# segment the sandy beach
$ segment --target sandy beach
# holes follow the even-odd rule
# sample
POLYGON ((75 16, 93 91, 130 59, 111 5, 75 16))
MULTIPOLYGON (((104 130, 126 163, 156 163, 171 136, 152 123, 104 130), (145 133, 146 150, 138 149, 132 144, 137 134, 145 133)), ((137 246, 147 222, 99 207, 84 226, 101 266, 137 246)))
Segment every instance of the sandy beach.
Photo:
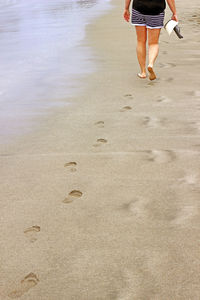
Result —
MULTIPOLYGON (((0 256, 1 260, 0 275, 0 299, 43 300, 195 300, 200 299, 200 253, 199 249, 200 233, 200 85, 199 22, 200 18, 199 3, 195 0, 188 6, 186 0, 177 2, 177 9, 184 40, 179 40, 174 34, 170 38, 163 29, 160 40, 160 52, 155 68, 158 79, 154 82, 139 79, 136 75, 139 70, 135 53, 136 41, 134 28, 122 19, 124 5, 123 1, 115 0, 111 11, 99 18, 87 28, 87 38, 83 41, 84 45, 93 49, 97 71, 80 80, 86 90, 76 97, 65 99, 72 104, 59 108, 52 108, 51 114, 41 119, 40 124, 33 133, 22 136, 12 143, 1 145, 0 158, 1 174, 0 185, 1 207, 0 256)), ((170 16, 169 9, 166 14, 166 22, 170 16)))

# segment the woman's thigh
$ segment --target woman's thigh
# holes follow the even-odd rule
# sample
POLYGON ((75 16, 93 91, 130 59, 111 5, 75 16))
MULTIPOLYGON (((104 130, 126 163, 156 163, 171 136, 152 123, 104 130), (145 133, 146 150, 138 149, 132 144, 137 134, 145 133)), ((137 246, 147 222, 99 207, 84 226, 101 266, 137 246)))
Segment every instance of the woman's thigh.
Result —
POLYGON ((160 28, 150 29, 148 27, 148 44, 158 44, 159 40, 160 33, 161 29, 160 28))
POLYGON ((136 29, 137 39, 139 42, 143 42, 146 43, 147 37, 147 30, 146 26, 135 26, 136 29))

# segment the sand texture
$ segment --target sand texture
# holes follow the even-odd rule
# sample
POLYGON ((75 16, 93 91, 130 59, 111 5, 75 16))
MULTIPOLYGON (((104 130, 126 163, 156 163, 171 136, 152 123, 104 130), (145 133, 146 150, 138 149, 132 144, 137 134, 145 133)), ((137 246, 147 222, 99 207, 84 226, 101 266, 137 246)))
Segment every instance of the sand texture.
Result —
POLYGON ((136 75, 139 70, 135 54, 136 39, 134 29, 122 20, 123 1, 115 0, 111 11, 89 26, 85 44, 93 49, 94 57, 97 64, 97 72, 82 80, 86 91, 76 98, 66 99, 71 105, 55 109, 50 116, 43 119, 38 129, 27 136, 21 137, 17 143, 1 146, 0 159, 1 170, 0 235, 0 299, 41 300, 200 300, 200 84, 200 70, 199 3, 195 0, 189 6, 186 0, 177 3, 184 39, 180 40, 174 35, 169 38, 166 32, 162 31, 160 45, 160 53, 155 69, 158 80, 151 82, 147 79, 141 80, 136 75))

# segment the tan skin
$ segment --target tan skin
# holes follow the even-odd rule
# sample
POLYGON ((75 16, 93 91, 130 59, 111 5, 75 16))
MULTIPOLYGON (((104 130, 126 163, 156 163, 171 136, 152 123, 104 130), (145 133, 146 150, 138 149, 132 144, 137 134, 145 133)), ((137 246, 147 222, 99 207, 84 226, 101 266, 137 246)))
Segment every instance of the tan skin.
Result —
MULTIPOLYGON (((146 78, 146 47, 147 37, 148 35, 148 39, 149 55, 148 54, 149 61, 148 67, 149 75, 149 79, 152 80, 156 79, 156 76, 154 72, 153 67, 159 51, 159 38, 161 29, 150 29, 145 27, 147 26, 135 26, 136 30, 137 38, 137 56, 141 71, 138 75, 141 78, 146 78)), ((178 22, 178 18, 176 12, 175 0, 167 0, 168 5, 172 12, 172 19, 178 22)), ((130 6, 131 0, 125 0, 125 3, 124 18, 128 23, 130 19, 130 12, 129 8, 130 6)))

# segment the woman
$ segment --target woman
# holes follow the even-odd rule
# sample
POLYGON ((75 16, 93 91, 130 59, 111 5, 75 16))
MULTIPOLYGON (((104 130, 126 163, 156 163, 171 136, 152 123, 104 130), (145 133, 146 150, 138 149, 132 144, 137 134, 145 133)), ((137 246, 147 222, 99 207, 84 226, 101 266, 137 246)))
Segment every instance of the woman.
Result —
MULTIPOLYGON (((137 74, 141 78, 146 78, 146 48, 147 34, 148 36, 149 60, 148 69, 149 75, 149 79, 152 80, 156 79, 156 76, 153 67, 156 59, 158 55, 159 47, 158 43, 161 29, 163 27, 164 17, 164 12, 166 7, 165 0, 133 0, 132 9, 132 16, 131 21, 132 25, 135 25, 137 37, 137 55, 141 70, 141 72, 137 74)), ((175 0, 166 0, 173 14, 172 17, 173 20, 178 21, 177 17, 176 12, 175 0)), ((130 18, 130 13, 129 8, 131 0, 125 0, 125 5, 124 18, 128 23, 130 18)))

